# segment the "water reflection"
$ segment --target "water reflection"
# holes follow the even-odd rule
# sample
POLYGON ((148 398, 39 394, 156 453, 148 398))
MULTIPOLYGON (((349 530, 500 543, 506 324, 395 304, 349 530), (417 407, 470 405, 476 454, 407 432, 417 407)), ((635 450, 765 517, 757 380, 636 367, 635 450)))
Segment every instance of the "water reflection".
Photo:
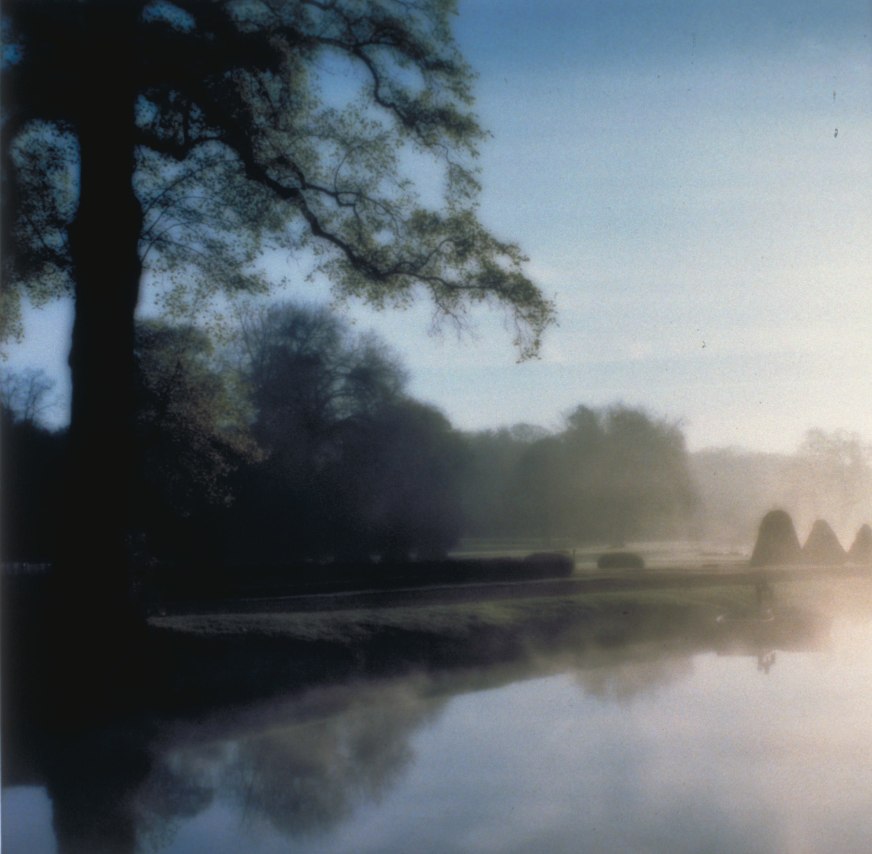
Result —
POLYGON ((757 669, 765 674, 769 673, 776 660, 776 652, 773 650, 767 650, 767 651, 757 653, 757 669))
POLYGON ((677 682, 691 677, 693 670, 693 658, 689 655, 676 655, 668 657, 658 657, 656 649, 638 649, 632 650, 633 657, 626 660, 614 660, 617 656, 611 656, 611 660, 590 668, 579 667, 575 672, 575 677, 580 686, 591 696, 620 703, 626 703, 641 695, 651 695, 677 682))
POLYGON ((409 735, 432 718, 445 700, 430 698, 417 687, 421 680, 410 679, 385 684, 353 686, 338 690, 309 692, 296 706, 287 707, 275 718, 262 718, 264 709, 227 724, 224 732, 212 730, 204 743, 198 740, 197 729, 189 729, 165 746, 139 799, 154 836, 154 827, 179 818, 178 803, 197 812, 217 798, 231 805, 244 824, 266 820, 275 829, 288 836, 317 833, 347 818, 359 804, 375 801, 393 785, 412 760, 409 735))
MULTIPOLYGON (((848 814, 857 804, 841 772, 849 768, 855 786, 872 787, 857 759, 870 760, 868 717, 846 717, 845 708, 872 713, 872 700, 856 695, 867 683, 820 670, 805 650, 821 648, 821 621, 800 613, 780 612, 771 620, 762 612, 732 615, 699 635, 677 630, 599 631, 597 641, 480 668, 464 668, 311 688, 280 699, 190 720, 158 721, 149 717, 92 733, 34 733, 13 751, 3 782, 43 784, 52 802, 54 832, 60 852, 196 851, 406 851, 422 851, 529 850, 578 851, 581 838, 589 850, 803 850, 784 846, 784 824, 810 796, 794 783, 800 770, 829 780, 848 814), (761 681, 751 662, 771 679, 761 681)), ((872 631, 836 640, 872 652, 872 631)), ((844 833, 872 830, 864 812, 844 833)), ((827 839, 828 829, 818 825, 807 834, 827 839)), ((872 654, 861 673, 872 678, 872 654)))
POLYGON ((828 640, 829 621, 816 612, 777 607, 775 593, 768 581, 762 580, 755 585, 756 607, 748 610, 718 615, 716 622, 715 648, 719 655, 749 657, 755 659, 757 671, 768 675, 777 661, 777 650, 811 650, 821 648, 828 640))

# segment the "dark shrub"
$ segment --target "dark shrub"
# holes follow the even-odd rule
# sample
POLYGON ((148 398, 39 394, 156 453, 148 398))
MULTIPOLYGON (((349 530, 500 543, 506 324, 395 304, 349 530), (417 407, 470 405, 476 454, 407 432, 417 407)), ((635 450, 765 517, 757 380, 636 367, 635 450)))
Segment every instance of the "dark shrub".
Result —
POLYGON ((849 562, 857 564, 868 564, 872 563, 872 528, 867 524, 863 524, 859 530, 847 556, 849 562))
POLYGON ((802 551, 791 517, 784 510, 773 510, 766 514, 761 521, 756 544, 750 562, 751 566, 759 566, 777 564, 794 564, 800 562, 802 555, 802 551))
POLYGON ((803 548, 803 559, 807 564, 834 565, 842 564, 846 561, 847 555, 829 524, 825 521, 820 519, 815 521, 808 538, 803 548))

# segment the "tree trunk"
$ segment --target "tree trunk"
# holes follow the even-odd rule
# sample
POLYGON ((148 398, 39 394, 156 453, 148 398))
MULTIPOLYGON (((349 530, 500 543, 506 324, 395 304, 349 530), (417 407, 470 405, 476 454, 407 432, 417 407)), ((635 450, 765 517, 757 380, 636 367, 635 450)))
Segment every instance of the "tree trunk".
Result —
POLYGON ((55 570, 57 601, 63 613, 55 612, 56 630, 73 633, 78 656, 122 643, 116 631, 133 620, 128 542, 134 432, 134 317, 142 270, 138 247, 143 213, 134 191, 136 82, 135 3, 82 3, 79 39, 82 46, 75 128, 80 148, 80 195, 78 209, 69 233, 75 285, 75 316, 69 360, 72 382, 68 467, 60 548, 55 570))

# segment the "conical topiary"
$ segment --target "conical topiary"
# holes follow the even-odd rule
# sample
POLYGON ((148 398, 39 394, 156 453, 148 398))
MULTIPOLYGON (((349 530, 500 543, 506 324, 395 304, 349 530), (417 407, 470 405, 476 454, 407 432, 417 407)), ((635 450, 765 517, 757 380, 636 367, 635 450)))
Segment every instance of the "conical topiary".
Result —
POLYGON ((872 563, 872 529, 869 524, 862 524, 848 553, 848 561, 857 564, 868 564, 872 563))
POLYGON ((846 553, 832 529, 826 521, 820 519, 815 521, 803 549, 803 559, 805 563, 823 565, 836 565, 844 563, 847 557, 846 553))
POLYGON ((802 551, 791 517, 784 510, 773 510, 766 514, 761 521, 756 544, 750 562, 752 566, 761 566, 777 564, 793 564, 799 562, 802 555, 802 551))

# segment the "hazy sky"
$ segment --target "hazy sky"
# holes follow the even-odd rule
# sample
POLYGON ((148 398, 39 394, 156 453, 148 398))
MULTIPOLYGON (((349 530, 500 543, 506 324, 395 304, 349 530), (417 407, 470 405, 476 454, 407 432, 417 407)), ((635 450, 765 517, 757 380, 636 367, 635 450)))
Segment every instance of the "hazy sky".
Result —
MULTIPOLYGON (((563 412, 581 403, 598 406, 622 401, 683 422, 691 448, 738 444, 765 450, 793 450, 808 427, 851 430, 872 441, 872 6, 868 0, 802 0, 658 2, 608 0, 461 0, 456 30, 462 49, 477 73, 478 114, 494 136, 482 147, 482 219, 500 236, 517 240, 531 258, 529 272, 557 302, 561 326, 550 331, 540 361, 519 365, 499 317, 476 312, 476 338, 427 337, 431 312, 426 303, 404 313, 383 314, 353 309, 360 328, 375 327, 399 353, 411 371, 413 394, 439 405, 460 428, 480 428, 525 421, 556 427, 563 412)), ((63 360, 67 342, 58 337, 55 312, 36 315, 28 335, 27 358, 63 360)))

